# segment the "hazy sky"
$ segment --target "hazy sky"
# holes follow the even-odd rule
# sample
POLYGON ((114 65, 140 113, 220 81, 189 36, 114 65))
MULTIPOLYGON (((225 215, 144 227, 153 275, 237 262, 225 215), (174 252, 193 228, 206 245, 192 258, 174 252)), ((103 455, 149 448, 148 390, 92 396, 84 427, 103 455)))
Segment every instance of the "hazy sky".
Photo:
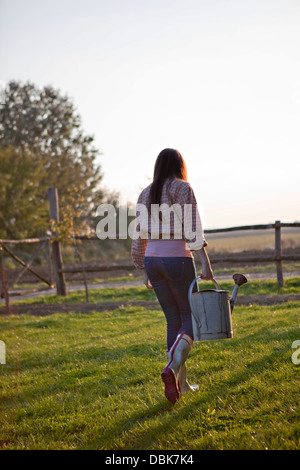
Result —
POLYGON ((104 153, 100 158, 106 187, 121 191, 123 198, 135 201, 140 190, 150 182, 156 157, 164 147, 177 148, 186 160, 189 178, 197 197, 205 229, 237 225, 300 220, 300 0, 147 0, 0 0, 0 81, 2 85, 11 80, 30 81, 41 87, 50 84, 71 98, 81 116, 84 132, 95 136, 96 145, 104 153))

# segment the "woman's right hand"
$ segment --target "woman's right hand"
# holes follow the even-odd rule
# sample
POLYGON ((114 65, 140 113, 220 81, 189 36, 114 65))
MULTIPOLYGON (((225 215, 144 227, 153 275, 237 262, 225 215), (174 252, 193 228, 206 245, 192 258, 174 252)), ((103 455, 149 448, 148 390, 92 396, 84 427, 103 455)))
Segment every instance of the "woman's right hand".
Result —
POLYGON ((201 279, 206 280, 208 281, 213 279, 214 277, 213 272, 211 268, 210 263, 204 263, 203 262, 202 267, 201 279))
POLYGON ((202 249, 196 251, 197 254, 201 263, 202 267, 201 279, 206 280, 212 280, 214 277, 209 258, 205 248, 204 246, 202 249))

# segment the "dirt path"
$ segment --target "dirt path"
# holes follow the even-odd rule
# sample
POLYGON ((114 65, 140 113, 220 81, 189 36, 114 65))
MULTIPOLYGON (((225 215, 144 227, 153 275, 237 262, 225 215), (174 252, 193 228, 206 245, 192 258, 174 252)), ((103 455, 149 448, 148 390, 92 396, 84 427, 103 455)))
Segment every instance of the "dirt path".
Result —
MULTIPOLYGON (((65 312, 89 313, 93 311, 101 311, 114 310, 118 308, 122 309, 129 306, 139 306, 149 308, 160 308, 157 300, 151 301, 137 301, 131 300, 125 302, 115 301, 95 303, 65 303, 47 304, 11 305, 11 314, 28 314, 41 316, 50 315, 54 313, 65 312)), ((300 301, 300 292, 299 294, 281 295, 259 295, 243 296, 241 295, 237 298, 236 305, 251 305, 255 304, 262 305, 273 305, 290 301, 300 301)), ((111 282, 95 284, 89 284, 88 289, 99 289, 109 287, 139 286, 143 285, 141 280, 126 282, 111 282)), ((51 289, 12 297, 12 300, 20 300, 37 297, 56 293, 56 289, 51 289)), ((248 282, 252 279, 265 279, 276 278, 276 274, 262 273, 257 274, 247 274, 248 282)), ((232 280, 232 275, 218 276, 217 280, 221 281, 228 280, 232 280)), ((71 291, 83 289, 83 285, 68 286, 68 291, 71 291)), ((285 278, 297 276, 300 276, 300 273, 291 272, 284 275, 285 278)), ((4 299, 0 299, 3 306, 0 310, 0 314, 5 314, 4 299)))
MULTIPOLYGON (((110 287, 125 287, 142 286, 143 284, 141 278, 136 280, 121 282, 122 281, 114 282, 88 283, 88 289, 98 289, 110 287)), ((21 296, 19 291, 14 291, 14 295, 11 295, 11 300, 24 300, 29 298, 33 298, 41 296, 46 295, 56 294, 56 288, 50 289, 46 288, 37 292, 29 292, 27 293, 22 290, 23 294, 21 296)), ((262 279, 276 279, 276 273, 246 273, 248 281, 262 279)), ((83 283, 74 285, 71 284, 66 287, 68 292, 80 290, 84 290, 84 286, 83 283)), ((284 272, 284 278, 295 277, 300 277, 300 272, 296 271, 292 272, 284 272)), ((232 281, 232 275, 221 275, 216 277, 217 281, 232 281)), ((0 299, 0 303, 4 304, 4 299, 0 299)))

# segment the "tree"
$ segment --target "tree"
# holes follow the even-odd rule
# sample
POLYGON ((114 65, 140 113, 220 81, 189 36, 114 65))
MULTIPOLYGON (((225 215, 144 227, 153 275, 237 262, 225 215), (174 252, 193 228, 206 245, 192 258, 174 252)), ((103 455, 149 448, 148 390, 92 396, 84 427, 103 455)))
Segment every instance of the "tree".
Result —
MULTIPOLYGON (((62 96, 60 92, 49 86, 40 89, 30 83, 22 84, 12 80, 2 93, 0 109, 0 146, 4 149, 12 149, 7 153, 1 151, 0 167, 7 159, 17 158, 10 169, 13 175, 15 171, 13 167, 16 163, 19 168, 29 165, 35 175, 32 179, 27 170, 19 175, 19 179, 23 179, 23 185, 29 185, 32 192, 36 216, 40 213, 39 208, 44 212, 48 187, 57 187, 59 195, 68 204, 68 194, 72 194, 72 188, 81 187, 80 207, 74 207, 74 211, 79 210, 88 218, 102 200, 103 194, 100 184, 102 179, 101 167, 95 162, 100 153, 94 145, 94 137, 84 134, 81 128, 81 120, 68 96, 62 96)), ((36 230, 48 230, 47 220, 43 224, 31 226, 28 218, 22 222, 27 230, 26 236, 37 235, 36 230)), ((16 233, 15 226, 6 232, 13 233, 20 239, 20 234, 16 233)), ((9 172, 6 166, 6 178, 10 179, 9 172)), ((15 205, 14 198, 9 203, 11 207, 15 205)))
POLYGON ((35 233, 42 232, 45 228, 45 222, 49 217, 49 210, 45 202, 41 203, 39 196, 39 184, 45 170, 42 169, 41 164, 37 165, 29 151, 23 152, 11 146, 7 147, 0 146, 0 159, 1 173, 0 196, 0 238, 23 238, 35 233))

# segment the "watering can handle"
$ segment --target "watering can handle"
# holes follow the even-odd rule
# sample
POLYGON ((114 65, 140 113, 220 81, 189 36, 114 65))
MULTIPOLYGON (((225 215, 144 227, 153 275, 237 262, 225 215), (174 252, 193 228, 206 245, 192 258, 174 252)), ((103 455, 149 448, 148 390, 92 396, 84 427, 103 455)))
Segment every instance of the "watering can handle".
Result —
MULTIPOLYGON (((217 290, 221 290, 220 286, 219 285, 215 279, 214 277, 212 280, 212 281, 214 284, 217 290)), ((198 279, 202 279, 201 276, 199 276, 194 280, 195 283, 198 279)))
POLYGON ((215 279, 213 277, 212 281, 217 289, 217 290, 221 290, 220 286, 219 285, 215 279))

